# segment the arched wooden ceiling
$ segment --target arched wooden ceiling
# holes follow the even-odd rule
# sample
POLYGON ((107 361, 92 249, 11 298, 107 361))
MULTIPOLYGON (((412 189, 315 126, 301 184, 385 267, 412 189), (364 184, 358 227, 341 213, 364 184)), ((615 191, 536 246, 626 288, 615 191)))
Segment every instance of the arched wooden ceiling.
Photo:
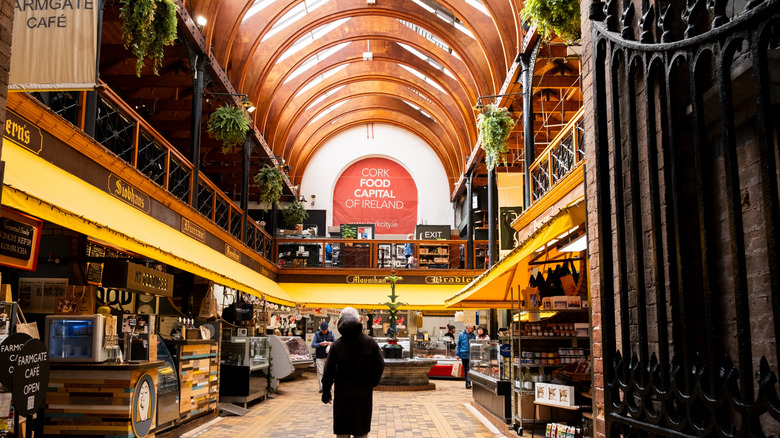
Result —
POLYGON ((480 1, 447 0, 378 0, 372 5, 365 0, 279 0, 266 2, 251 0, 193 0, 186 5, 193 17, 202 16, 208 20, 203 32, 206 42, 238 91, 247 95, 257 108, 252 119, 273 151, 293 167, 290 174, 294 184, 299 182, 311 157, 327 139, 349 126, 378 122, 391 123, 415 133, 435 151, 452 183, 464 170, 466 158, 477 142, 476 121, 473 107, 478 96, 496 94, 505 80, 506 72, 518 53, 519 29, 517 4, 510 1, 482 0, 482 7, 488 15, 478 9, 480 1), (268 36, 275 24, 285 21, 287 13, 302 5, 311 9, 290 25, 268 36), (301 38, 311 38, 307 45, 282 58, 301 38), (334 48, 339 49, 323 59, 309 61, 314 57, 334 48), (373 59, 365 62, 363 52, 372 52, 373 59), (291 78, 305 62, 308 69, 291 78), (252 7, 262 3, 264 7, 255 14, 252 7), (455 26, 454 21, 468 31, 470 35, 455 26), (421 59, 407 47, 428 59, 421 59))
MULTIPOLYGON (((501 101, 520 123, 522 103, 517 59, 527 35, 517 19, 523 0, 378 0, 372 5, 363 0, 185 0, 180 5, 179 39, 167 49, 158 76, 153 76, 147 62, 139 78, 135 73, 136 59, 122 46, 119 0, 106 1, 101 37, 100 78, 142 116, 178 150, 191 158, 195 62, 199 53, 210 53, 209 65, 216 66, 206 83, 203 101, 199 160, 201 172, 237 202, 243 190, 241 176, 243 154, 237 150, 223 154, 220 144, 206 133, 208 116, 231 97, 218 94, 228 89, 248 96, 257 108, 252 117, 255 130, 262 136, 249 158, 252 175, 277 155, 290 165, 291 186, 299 184, 314 153, 336 134, 348 128, 373 123, 389 123, 413 133, 437 155, 452 185, 458 182, 453 197, 462 189, 462 176, 467 170, 477 174, 476 186, 484 185, 484 164, 480 164, 475 106, 479 97, 503 93, 511 95, 501 101), (287 14, 300 9, 306 13, 278 32, 273 26, 288 20, 287 14), (207 18, 207 25, 199 29, 193 21, 198 15, 207 18), (364 52, 371 51, 373 60, 364 60, 364 52)), ((536 152, 540 152, 582 104, 578 62, 557 39, 541 46, 534 75, 534 137, 536 152)), ((509 141, 509 167, 504 171, 523 172, 523 127, 519 122, 509 141)), ((249 188, 250 197, 259 191, 253 183, 249 188)))

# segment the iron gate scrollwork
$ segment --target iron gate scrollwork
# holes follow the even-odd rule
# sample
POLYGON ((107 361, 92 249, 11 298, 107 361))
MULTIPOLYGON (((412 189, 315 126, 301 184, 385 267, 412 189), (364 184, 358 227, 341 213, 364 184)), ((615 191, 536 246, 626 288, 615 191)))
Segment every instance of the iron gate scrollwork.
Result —
POLYGON ((590 4, 593 89, 594 164, 597 196, 599 269, 604 379, 604 413, 607 436, 653 437, 658 436, 755 437, 778 436, 780 421, 777 374, 780 357, 776 343, 780 328, 780 260, 777 240, 780 217, 778 173, 780 126, 780 0, 725 0, 649 1, 609 0, 590 4))

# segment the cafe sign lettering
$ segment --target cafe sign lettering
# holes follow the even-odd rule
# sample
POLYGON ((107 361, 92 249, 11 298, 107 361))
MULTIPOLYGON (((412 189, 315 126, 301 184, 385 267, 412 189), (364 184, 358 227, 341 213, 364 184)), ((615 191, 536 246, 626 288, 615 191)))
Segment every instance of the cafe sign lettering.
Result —
POLYGON ((37 126, 9 110, 7 110, 3 138, 11 142, 27 149, 36 154, 41 152, 43 145, 43 136, 41 130, 37 126))
POLYGON ((148 214, 150 210, 151 201, 150 197, 135 187, 113 174, 109 174, 108 181, 108 190, 110 194, 126 203, 131 205, 141 211, 148 214))
POLYGON ((31 217, 3 207, 0 213, 0 265, 8 266, 31 271, 36 270, 38 252, 40 240, 41 221, 31 217))
POLYGON ((185 234, 203 243, 207 242, 206 241, 206 230, 193 222, 183 217, 181 219, 180 230, 185 234))
POLYGON ((174 276, 173 275, 137 264, 129 262, 121 263, 105 263, 102 283, 104 287, 109 288, 125 289, 137 293, 144 293, 165 296, 172 296, 174 276))

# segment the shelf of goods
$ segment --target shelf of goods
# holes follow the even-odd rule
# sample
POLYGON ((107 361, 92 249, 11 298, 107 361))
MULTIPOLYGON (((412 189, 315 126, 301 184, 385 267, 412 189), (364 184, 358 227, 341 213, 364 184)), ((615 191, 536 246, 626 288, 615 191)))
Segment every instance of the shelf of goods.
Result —
MULTIPOLYGON (((590 353, 589 320, 589 307, 572 309, 552 310, 548 311, 536 309, 528 311, 530 321, 515 323, 515 333, 520 333, 513 347, 512 369, 513 368, 512 388, 514 395, 514 404, 513 421, 521 427, 533 424, 535 415, 536 422, 548 422, 554 414, 558 420, 562 417, 560 413, 553 414, 549 409, 540 409, 535 406, 535 389, 538 384, 552 381, 563 367, 564 370, 586 363, 590 353), (542 312, 550 317, 541 319, 542 312)), ((589 386, 590 375, 585 373, 579 374, 569 371, 565 376, 571 380, 567 385, 574 385, 579 389, 589 386)), ((572 421, 578 421, 579 417, 573 416, 572 421)))
POLYGON ((419 252, 419 259, 418 266, 421 268, 437 268, 448 269, 450 264, 449 251, 449 246, 445 244, 422 244, 421 242, 419 252))

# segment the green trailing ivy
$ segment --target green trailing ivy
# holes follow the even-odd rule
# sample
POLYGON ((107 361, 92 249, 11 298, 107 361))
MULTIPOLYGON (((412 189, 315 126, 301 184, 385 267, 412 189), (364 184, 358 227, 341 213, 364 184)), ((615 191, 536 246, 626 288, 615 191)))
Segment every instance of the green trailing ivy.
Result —
POLYGON ((524 22, 531 22, 536 24, 537 30, 542 37, 549 40, 553 33, 556 34, 568 44, 573 44, 579 40, 581 36, 580 2, 577 0, 526 0, 523 8, 519 14, 524 22))
POLYGON ((508 151, 507 141, 510 134, 515 125, 515 123, 510 112, 505 108, 500 108, 492 104, 485 106, 481 113, 477 116, 477 125, 481 141, 481 146, 485 152, 488 170, 493 170, 500 159, 506 163, 504 156, 508 151))
POLYGON ((297 200, 294 200, 285 207, 282 212, 285 222, 290 228, 294 228, 296 224, 300 224, 309 217, 308 213, 305 209, 303 203, 297 200))
POLYGON ((275 205, 279 208, 279 200, 283 191, 284 186, 285 176, 278 167, 265 165, 254 177, 254 180, 258 185, 260 189, 260 202, 270 205, 275 205))
POLYGON ((243 109, 233 105, 228 104, 220 107, 209 117, 208 132, 213 135, 218 141, 222 142, 222 152, 226 153, 237 146, 243 144, 246 134, 249 129, 249 121, 243 109))
POLYGON ((136 68, 136 73, 139 77, 144 64, 145 57, 151 59, 154 74, 159 75, 158 70, 161 66, 165 47, 173 44, 177 37, 177 19, 176 15, 177 5, 171 0, 121 0, 120 17, 123 21, 122 26, 122 36, 124 47, 128 49, 137 57, 136 68))

